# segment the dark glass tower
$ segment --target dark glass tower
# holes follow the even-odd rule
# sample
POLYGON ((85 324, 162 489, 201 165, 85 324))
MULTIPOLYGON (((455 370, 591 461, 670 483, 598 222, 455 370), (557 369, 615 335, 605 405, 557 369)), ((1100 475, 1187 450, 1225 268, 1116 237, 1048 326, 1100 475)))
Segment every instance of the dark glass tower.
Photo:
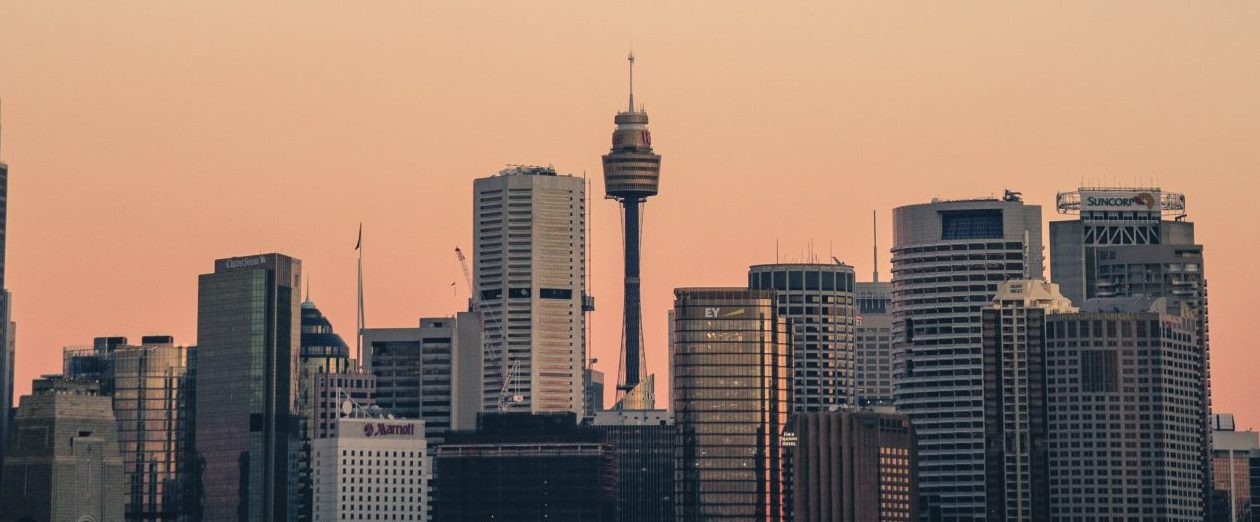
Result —
POLYGON ((8 166, 0 160, 0 405, 4 406, 0 410, 0 464, 1 466, 7 453, 10 437, 10 410, 12 406, 13 398, 14 342, 15 325, 11 321, 11 297, 5 285, 5 273, 4 268, 7 224, 7 194, 8 166))
POLYGON ((199 276, 197 379, 196 384, 196 438, 197 464, 201 469, 203 521, 288 520, 290 505, 290 459, 296 452, 296 392, 301 320, 299 303, 300 261, 277 253, 216 260, 214 273, 199 276))
POLYGON ((652 152, 647 112, 634 107, 633 86, 634 55, 630 53, 630 93, 627 111, 618 113, 615 117, 616 128, 612 137, 612 147, 609 154, 603 156, 605 186, 607 197, 619 201, 622 207, 625 256, 623 339, 616 408, 649 409, 654 408, 650 378, 640 390, 645 360, 642 343, 642 325, 640 295, 640 251, 642 206, 646 198, 658 194, 660 163, 660 156, 652 152))

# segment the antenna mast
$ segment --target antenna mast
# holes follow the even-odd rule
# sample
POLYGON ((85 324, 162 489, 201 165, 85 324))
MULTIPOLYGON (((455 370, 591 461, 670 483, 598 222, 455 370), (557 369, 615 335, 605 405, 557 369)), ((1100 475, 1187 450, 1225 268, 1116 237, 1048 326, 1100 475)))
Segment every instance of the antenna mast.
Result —
POLYGON ((873 232, 873 264, 872 268, 873 272, 873 282, 878 284, 879 280, 878 253, 878 241, 877 218, 877 210, 872 210, 873 232))
POLYGON ((635 112, 633 88, 633 69, 635 58, 633 51, 631 50, 628 55, 629 69, 629 103, 628 112, 635 112))

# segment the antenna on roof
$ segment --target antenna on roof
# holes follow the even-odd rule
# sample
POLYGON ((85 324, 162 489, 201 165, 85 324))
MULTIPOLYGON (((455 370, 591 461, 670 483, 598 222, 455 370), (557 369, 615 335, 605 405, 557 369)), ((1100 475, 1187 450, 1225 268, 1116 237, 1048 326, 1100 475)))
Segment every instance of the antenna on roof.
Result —
POLYGON ((633 69, 635 58, 632 48, 628 54, 629 72, 629 101, 628 112, 635 112, 633 86, 633 69))
POLYGON ((873 264, 872 268, 873 272, 873 282, 878 284, 879 280, 878 257, 878 241, 877 218, 877 210, 872 210, 873 234, 873 264))

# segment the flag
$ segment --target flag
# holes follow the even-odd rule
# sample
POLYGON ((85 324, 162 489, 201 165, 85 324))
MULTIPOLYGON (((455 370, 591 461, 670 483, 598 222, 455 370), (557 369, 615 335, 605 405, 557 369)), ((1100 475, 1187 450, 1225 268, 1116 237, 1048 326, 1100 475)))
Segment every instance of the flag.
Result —
POLYGON ((361 248, 362 234, 362 224, 360 223, 358 234, 358 238, 356 242, 355 250, 360 250, 361 248))

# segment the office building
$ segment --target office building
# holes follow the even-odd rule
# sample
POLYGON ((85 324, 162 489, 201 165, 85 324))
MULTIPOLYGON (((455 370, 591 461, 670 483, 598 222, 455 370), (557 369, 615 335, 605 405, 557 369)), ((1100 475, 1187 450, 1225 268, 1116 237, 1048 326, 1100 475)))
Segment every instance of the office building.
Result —
POLYGON ((214 273, 200 275, 198 299, 198 335, 195 415, 196 451, 200 474, 202 520, 208 521, 263 520, 288 520, 298 495, 290 486, 297 483, 293 464, 298 453, 297 391, 300 345, 300 261, 280 254, 267 254, 216 260, 214 273))
POLYGON ((585 371, 584 381, 585 379, 585 417, 584 421, 588 422, 594 418, 596 414, 605 410, 604 405, 604 373, 590 366, 585 371))
POLYGON ((124 487, 124 518, 129 521, 162 521, 179 519, 196 499, 186 498, 190 471, 186 456, 191 449, 192 435, 189 419, 192 413, 189 401, 188 356, 192 348, 176 345, 170 335, 143 336, 139 345, 131 345, 122 337, 96 339, 92 348, 83 349, 67 348, 64 352, 64 374, 67 379, 96 383, 104 395, 112 401, 125 478, 124 487))
POLYGON ((446 522, 465 522, 491 520, 510 522, 531 522, 540 520, 613 521, 617 492, 617 456, 612 447, 604 443, 600 434, 588 426, 579 426, 573 412, 538 414, 514 413, 481 413, 476 431, 459 431, 448 434, 446 443, 436 449, 435 466, 437 482, 435 487, 436 519, 446 522))
MULTIPOLYGON (((1064 295, 1079 305, 1086 299, 1120 297, 1166 297, 1170 313, 1177 314, 1182 306, 1188 307, 1196 317, 1200 365, 1206 369, 1200 392, 1210 401, 1208 290, 1202 245, 1195 244, 1194 223, 1187 220, 1185 195, 1154 188, 1081 188, 1076 191, 1057 194, 1057 207, 1060 214, 1079 216, 1073 220, 1050 222, 1052 278, 1063 288, 1064 295)), ((1204 503, 1211 497, 1211 447, 1204 444, 1201 459, 1204 503)), ((1206 441, 1211 434, 1210 420, 1205 409, 1200 439, 1206 441)))
POLYGON ((788 321, 791 330, 792 366, 791 411, 795 413, 810 411, 823 411, 832 406, 852 405, 856 393, 855 370, 855 276, 852 266, 838 264, 788 264, 754 265, 749 269, 749 288, 773 290, 776 297, 779 316, 788 321))
POLYGON ((895 387, 893 378, 894 356, 892 331, 893 319, 891 303, 892 297, 892 284, 887 282, 856 282, 857 316, 854 327, 855 335, 855 371, 856 401, 860 406, 893 404, 895 387))
POLYGON ((476 417, 482 406, 481 363, 479 324, 474 313, 463 312, 453 317, 421 318, 416 328, 369 328, 364 331, 364 368, 376 377, 376 402, 382 409, 398 418, 423 420, 430 447, 440 444, 445 433, 451 429, 473 429, 476 425, 476 417))
POLYGON ((120 522, 124 521, 125 477, 111 398, 99 395, 98 383, 65 380, 60 376, 45 376, 34 383, 32 395, 22 396, 14 422, 14 437, 3 469, 4 483, 0 491, 0 522, 46 521, 51 522, 120 522))
POLYGON ((1004 198, 951 201, 941 200, 895 208, 892 260, 895 402, 897 410, 909 416, 917 434, 920 495, 930 511, 947 521, 984 520, 986 503, 980 308, 992 302, 1001 281, 1042 277, 1041 207, 1024 204, 1016 193, 1007 192, 1004 198))
MULTIPOLYGON (((11 409, 13 405, 16 324, 11 320, 12 296, 5 283, 5 263, 7 219, 8 166, 0 155, 0 467, 2 467, 11 437, 11 409)), ((4 484, 0 476, 0 485, 4 484)))
POLYGON ((634 410, 622 409, 597 412, 593 420, 593 429, 602 435, 604 442, 612 447, 616 455, 617 483, 617 496, 614 520, 624 522, 661 522, 674 520, 674 464, 673 460, 674 426, 672 417, 666 410, 634 410))
POLYGON ((646 372, 646 357, 644 351, 640 295, 641 273, 640 257, 643 207, 646 199, 658 193, 661 157, 653 152, 647 112, 634 104, 633 81, 634 54, 628 55, 630 75, 629 103, 626 111, 617 113, 614 119, 616 125, 609 154, 603 156, 604 181, 607 197, 617 200, 622 206, 624 262, 623 332, 615 409, 655 409, 653 382, 644 379, 646 372))
POLYGON ((550 167, 511 167, 494 176, 474 180, 474 279, 480 294, 480 305, 485 321, 483 387, 483 411, 573 412, 583 418, 584 396, 583 372, 586 359, 586 292, 585 183, 582 178, 558 174, 550 167))
POLYGON ((1059 291, 1056 285, 1039 280, 1011 280, 1001 284, 993 303, 982 309, 982 338, 987 511, 988 520, 1018 520, 1049 521, 1048 407, 1046 384, 1045 335, 1047 318, 1050 314, 1075 312, 1076 308, 1059 291))
POLYGON ((1213 414, 1213 490, 1210 522, 1251 522, 1260 519, 1260 438, 1255 431, 1236 431, 1233 414, 1213 414))
POLYGON ((427 521, 429 464, 423 422, 419 420, 376 418, 357 413, 340 419, 337 434, 314 441, 312 449, 312 486, 315 500, 312 520, 316 522, 337 522, 349 520, 427 521))
POLYGON ((791 382, 790 337, 785 321, 779 316, 774 291, 742 288, 683 288, 675 290, 673 334, 672 397, 676 428, 675 451, 675 510, 677 521, 722 520, 782 521, 784 512, 780 437, 787 423, 791 382))
POLYGON ((1166 298, 1104 298, 1087 300, 1079 314, 1052 314, 1047 318, 1045 358, 1051 519, 1204 521, 1202 448, 1208 444, 1202 427, 1208 402, 1201 385, 1207 374, 1199 356, 1195 313, 1184 306, 1178 315, 1170 314, 1166 298))
POLYGON ((919 502, 914 471, 916 459, 914 432, 907 416, 884 411, 880 410, 846 410, 795 414, 788 432, 784 436, 786 450, 790 453, 793 508, 793 521, 804 522, 919 521, 919 502))

